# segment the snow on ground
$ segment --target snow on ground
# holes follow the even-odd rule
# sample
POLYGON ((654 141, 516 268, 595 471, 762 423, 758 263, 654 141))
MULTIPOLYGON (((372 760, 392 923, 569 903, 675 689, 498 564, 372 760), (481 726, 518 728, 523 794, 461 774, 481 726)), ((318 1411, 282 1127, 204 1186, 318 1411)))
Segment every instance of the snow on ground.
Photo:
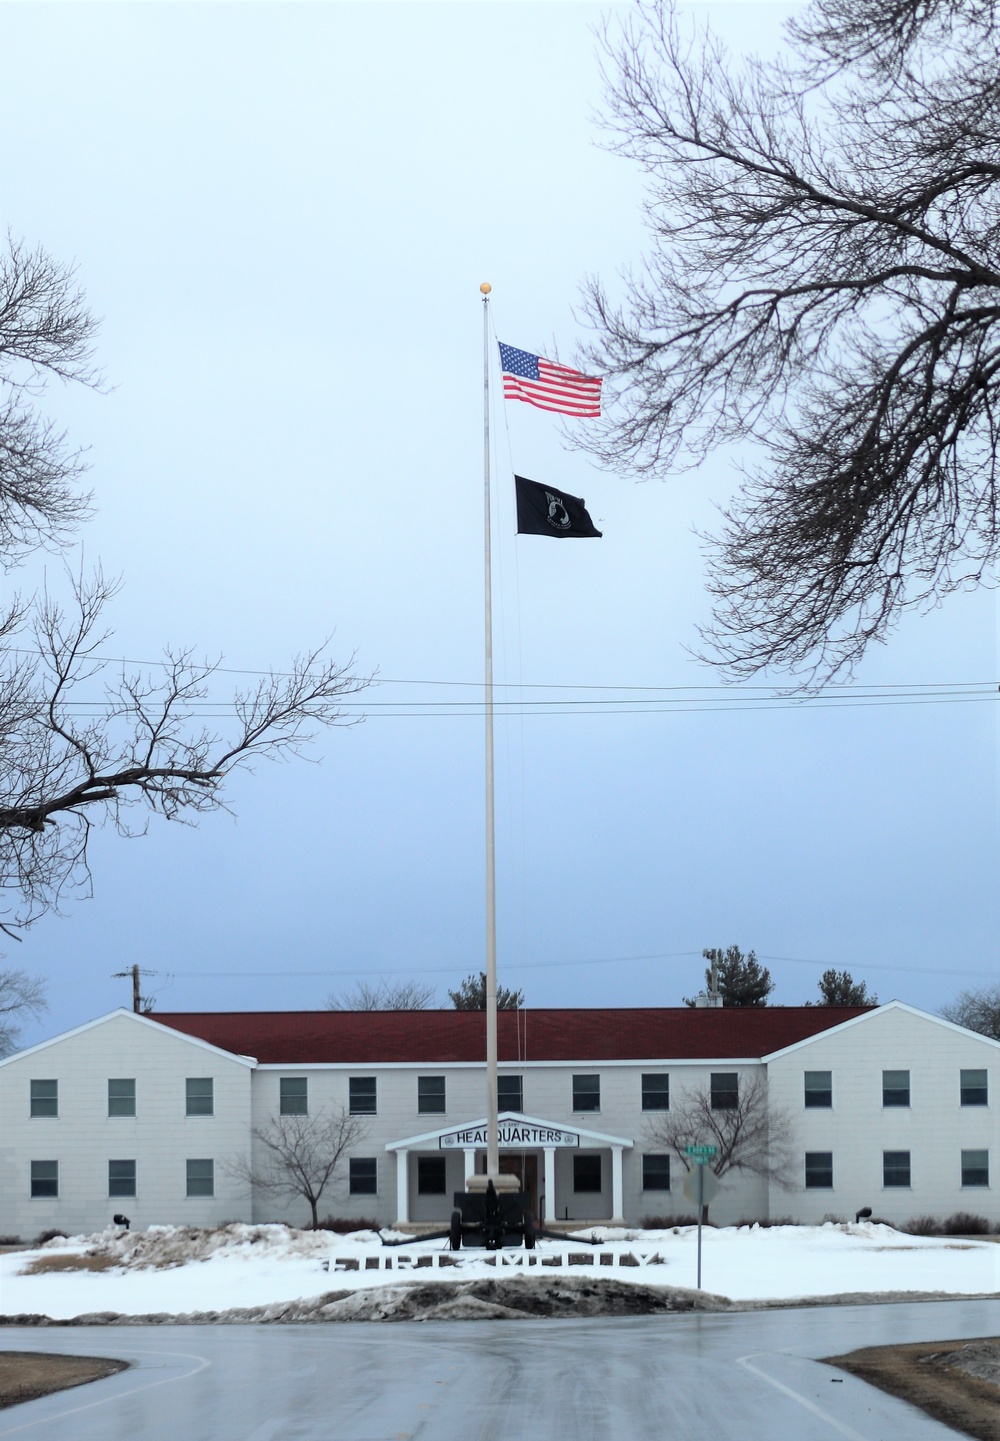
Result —
MULTIPOLYGON (((134 1314, 229 1310, 401 1282, 450 1281, 530 1274, 525 1270, 499 1269, 484 1251, 462 1251, 460 1266, 417 1268, 418 1258, 440 1256, 447 1243, 416 1241, 391 1250, 370 1230, 346 1235, 291 1230, 283 1226, 232 1225, 214 1230, 155 1226, 145 1232, 101 1234, 54 1241, 37 1250, 11 1252, 0 1257, 0 1314, 36 1313, 59 1319, 100 1311, 134 1314), (25 1272, 36 1263, 59 1266, 94 1265, 108 1269, 25 1272), (379 1256, 380 1269, 365 1267, 379 1256), (391 1256, 392 1272, 382 1269, 391 1256)), ((792 1300, 810 1297, 914 1292, 977 1295, 1000 1292, 1000 1244, 981 1240, 911 1236, 884 1225, 828 1223, 819 1227, 707 1228, 703 1231, 703 1289, 734 1300, 792 1300)), ((696 1227, 660 1231, 598 1229, 585 1234, 599 1239, 591 1265, 568 1268, 568 1260, 592 1249, 584 1243, 539 1241, 533 1276, 600 1276, 647 1285, 696 1286, 696 1227), (559 1256, 563 1265, 546 1272, 539 1269, 542 1260, 559 1256), (617 1258, 625 1255, 654 1264, 619 1265, 617 1258), (617 1260, 613 1267, 598 1261, 611 1253, 617 1260)))

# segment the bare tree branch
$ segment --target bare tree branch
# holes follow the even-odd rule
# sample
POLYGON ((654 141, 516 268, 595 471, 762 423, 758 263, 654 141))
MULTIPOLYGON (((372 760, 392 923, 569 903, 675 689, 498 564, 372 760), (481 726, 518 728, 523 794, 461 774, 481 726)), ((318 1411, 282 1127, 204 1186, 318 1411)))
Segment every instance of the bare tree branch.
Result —
MULTIPOLYGON (((326 645, 296 659, 287 673, 266 673, 256 684, 223 700, 213 683, 220 663, 198 661, 191 650, 167 650, 164 667, 154 674, 114 670, 100 655, 108 636, 102 614, 118 588, 99 571, 90 579, 75 578, 68 606, 45 594, 30 604, 15 600, 0 617, 0 930, 12 936, 71 892, 89 892, 88 842, 92 826, 109 821, 125 836, 144 832, 151 814, 188 822, 225 804, 224 783, 232 771, 264 759, 296 756, 321 727, 352 722, 342 703, 369 683, 329 657, 326 645)), ((33 548, 63 545, 88 512, 89 498, 75 489, 84 466, 52 424, 38 414, 33 403, 53 378, 99 388, 103 379, 93 365, 92 343, 97 324, 75 282, 73 269, 7 235, 7 252, 0 256, 0 567, 8 568, 33 548)))
POLYGON ((307 1115, 279 1115, 270 1117, 266 1124, 254 1128, 252 1133, 262 1156, 256 1165, 241 1156, 225 1161, 224 1168, 228 1174, 256 1189, 270 1194, 302 1197, 310 1207, 312 1227, 318 1228, 318 1203, 335 1176, 345 1155, 367 1135, 367 1123, 350 1115, 340 1107, 307 1115))
POLYGON ((89 496, 78 492, 75 483, 86 469, 81 452, 68 449, 65 434, 37 412, 32 399, 41 394, 51 377, 98 387, 103 380, 93 364, 92 339, 98 325, 75 282, 73 268, 60 265, 40 249, 32 249, 8 236, 7 252, 0 257, 0 555, 7 566, 38 546, 62 544, 90 511, 89 496))
POLYGON ((118 587, 99 572, 91 579, 74 579, 69 609, 44 594, 30 612, 12 612, 5 631, 8 643, 26 630, 33 644, 0 652, 0 890, 7 898, 6 911, 0 897, 0 924, 9 929, 25 926, 71 891, 89 892, 88 843, 92 824, 111 822, 123 836, 144 833, 151 815, 187 822, 225 805, 225 778, 261 758, 279 759, 298 754, 321 727, 356 722, 342 704, 369 682, 326 656, 324 647, 298 658, 288 673, 269 673, 250 689, 218 700, 212 685, 219 664, 196 662, 190 651, 168 652, 160 675, 121 671, 98 658, 108 639, 101 614, 118 587), (206 717, 227 722, 217 727, 205 725, 206 717))
POLYGON ((0 1059, 17 1049, 24 1020, 29 1016, 38 1017, 48 1008, 44 981, 18 969, 0 970, 0 1059))
POLYGON ((941 1008, 941 1015, 953 1023, 1000 1041, 1000 982, 961 992, 954 1002, 941 1008))
POLYGON ((379 1011, 400 1011, 423 1010, 430 1007, 435 997, 434 987, 415 980, 390 981, 384 977, 374 981, 362 979, 349 989, 329 995, 325 1005, 327 1010, 364 1012, 379 1011))
POLYGON ((654 0, 618 32, 605 32, 609 144, 645 172, 650 245, 641 266, 625 274, 620 302, 597 279, 588 284, 587 310, 598 336, 580 363, 604 373, 619 403, 587 446, 605 463, 631 472, 663 474, 732 442, 751 439, 768 460, 746 471, 743 486, 709 547, 715 618, 705 635, 708 656, 735 678, 777 665, 812 678, 850 670, 873 640, 883 639, 902 612, 982 579, 1000 554, 996 496, 997 405, 1000 374, 1000 72, 995 0, 821 0, 789 26, 793 59, 735 65, 711 33, 685 33, 669 0, 654 0))

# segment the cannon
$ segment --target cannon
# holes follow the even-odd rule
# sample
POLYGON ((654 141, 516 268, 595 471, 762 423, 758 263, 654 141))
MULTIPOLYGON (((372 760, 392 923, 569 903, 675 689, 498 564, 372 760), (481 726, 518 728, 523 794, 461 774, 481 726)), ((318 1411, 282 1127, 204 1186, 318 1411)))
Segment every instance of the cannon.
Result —
POLYGON ((488 1178, 484 1188, 455 1193, 448 1235, 451 1250, 456 1251, 471 1243, 493 1251, 501 1249, 505 1245, 522 1245, 529 1250, 535 1249, 536 1233, 529 1194, 519 1190, 497 1189, 493 1178, 488 1178))

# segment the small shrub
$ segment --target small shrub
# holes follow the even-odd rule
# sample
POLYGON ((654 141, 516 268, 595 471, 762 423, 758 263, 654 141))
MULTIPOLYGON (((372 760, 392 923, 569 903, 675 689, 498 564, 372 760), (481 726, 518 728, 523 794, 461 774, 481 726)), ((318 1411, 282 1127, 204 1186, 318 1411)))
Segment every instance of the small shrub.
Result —
POLYGON ((39 1233, 34 1242, 34 1246, 43 1246, 48 1242, 55 1239, 66 1239, 66 1233, 58 1228, 49 1228, 39 1233))
POLYGON ((666 1230, 697 1225, 697 1218, 693 1215, 668 1215, 666 1216, 646 1216, 642 1222, 642 1228, 649 1230, 666 1230))
POLYGON ((943 1234, 943 1224, 938 1217, 930 1215, 920 1215, 912 1218, 898 1228, 908 1234, 923 1236, 939 1236, 943 1234))
POLYGON ((370 1218, 346 1218, 329 1216, 320 1220, 315 1229, 344 1234, 362 1230, 371 1230, 376 1231, 380 1229, 380 1224, 377 1220, 370 1218))
POLYGON ((14 1235, 0 1235, 0 1246, 17 1246, 22 1244, 20 1236, 14 1235))
POLYGON ((832 1213, 825 1213, 820 1224, 831 1224, 842 1225, 847 1223, 847 1219, 839 1215, 832 1213))
POLYGON ((993 1224, 985 1217, 964 1212, 958 1212, 953 1214, 941 1223, 942 1227, 941 1234, 950 1236, 963 1235, 990 1235, 994 1229, 993 1224))
POLYGON ((809 1223, 800 1223, 789 1217, 770 1217, 764 1218, 741 1219, 735 1223, 737 1228, 748 1228, 756 1226, 763 1230, 776 1227, 795 1226, 809 1223))

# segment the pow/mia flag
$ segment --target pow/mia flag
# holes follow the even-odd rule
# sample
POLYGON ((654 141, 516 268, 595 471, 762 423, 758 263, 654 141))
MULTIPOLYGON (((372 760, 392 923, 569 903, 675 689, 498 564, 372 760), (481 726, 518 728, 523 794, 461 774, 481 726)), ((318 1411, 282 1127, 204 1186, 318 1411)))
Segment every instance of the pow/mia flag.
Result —
POLYGON ((595 528, 582 499, 515 474, 517 506, 517 533, 560 537, 600 538, 603 533, 595 528))

